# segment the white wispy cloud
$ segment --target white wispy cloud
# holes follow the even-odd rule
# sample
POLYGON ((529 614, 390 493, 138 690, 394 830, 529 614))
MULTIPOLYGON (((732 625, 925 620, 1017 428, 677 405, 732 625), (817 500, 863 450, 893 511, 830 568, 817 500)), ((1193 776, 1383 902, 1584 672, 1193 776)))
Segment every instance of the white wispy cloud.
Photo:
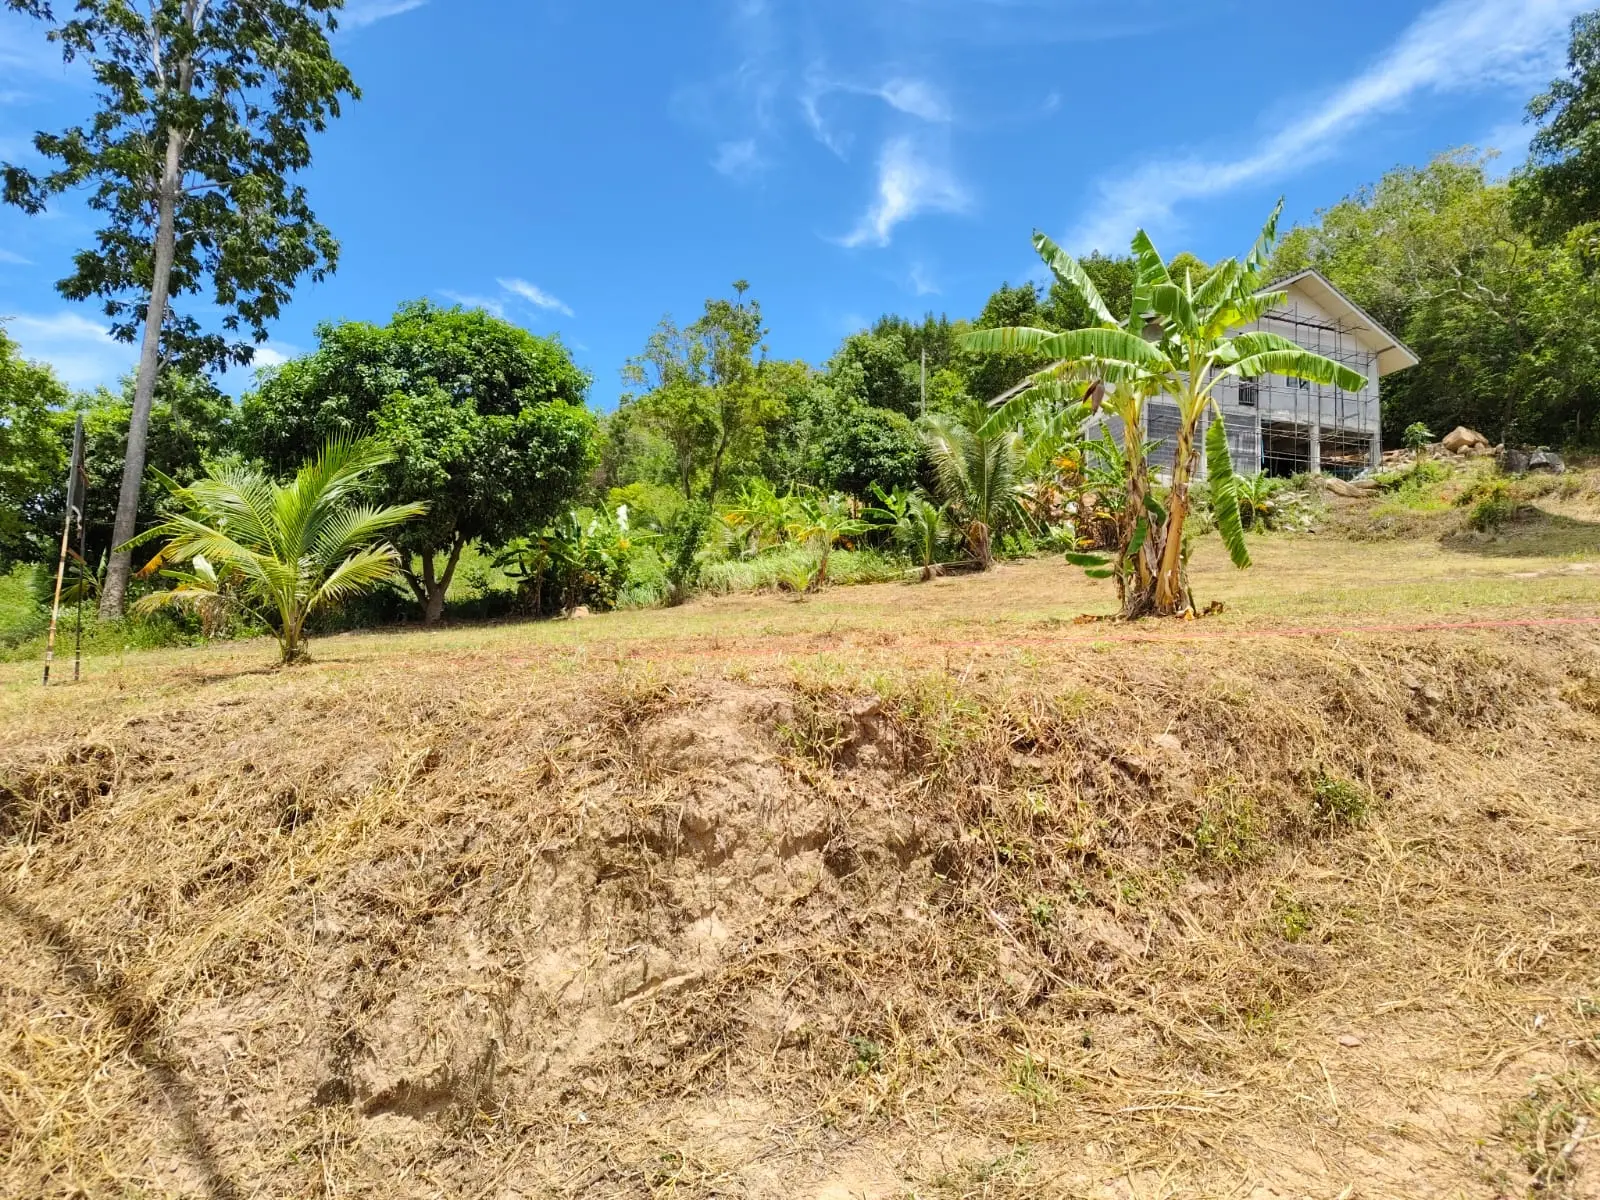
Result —
POLYGON ((481 308, 497 317, 505 318, 505 304, 503 298, 466 294, 442 288, 438 294, 449 301, 467 308, 481 308))
POLYGON ((425 5, 428 0, 349 0, 338 20, 342 29, 356 29, 371 25, 388 18, 412 11, 425 5))
POLYGON ((496 281, 506 292, 522 299, 541 309, 559 312, 564 315, 570 317, 574 315, 573 311, 567 304, 535 285, 519 278, 501 278, 496 281))
POLYGON ((928 212, 963 213, 972 208, 971 194, 948 168, 909 139, 901 136, 886 143, 879 158, 877 196, 852 232, 839 241, 848 248, 868 245, 887 246, 897 225, 917 215, 928 212))
POLYGON ((754 137, 720 143, 712 162, 713 168, 722 175, 741 181, 749 180, 766 168, 769 164, 760 151, 754 137))
POLYGON ((1591 5, 1591 0, 1446 0, 1423 13, 1377 61, 1313 108, 1264 137, 1249 153, 1211 158, 1197 156, 1148 162, 1121 176, 1100 181, 1097 200, 1066 241, 1079 250, 1121 246, 1136 227, 1158 228, 1176 224, 1176 207, 1184 202, 1222 195, 1241 187, 1282 177, 1307 163, 1332 154, 1356 131, 1426 93, 1502 88, 1525 94, 1561 68, 1570 18, 1591 5))
POLYGON ((946 99, 935 86, 922 79, 897 79, 888 81, 880 87, 866 90, 880 98, 891 107, 899 111, 926 121, 942 123, 952 120, 952 111, 946 99))
POLYGON ((0 264, 24 266, 32 265, 31 261, 21 255, 0 246, 0 264))
POLYGON ((91 388, 102 384, 111 385, 133 366, 136 355, 135 347, 112 338, 108 328, 78 312, 64 311, 51 315, 19 314, 3 317, 6 332, 19 345, 24 358, 49 365, 64 382, 75 388, 91 388))
POLYGON ((896 111, 929 123, 944 124, 953 120, 953 109, 937 86, 926 80, 913 77, 893 77, 880 84, 868 84, 836 78, 814 66, 808 73, 798 97, 801 114, 814 137, 838 157, 845 157, 853 141, 853 134, 835 128, 823 112, 823 100, 833 93, 877 98, 896 111))
POLYGON ((941 290, 935 281, 926 265, 919 261, 912 264, 910 269, 909 280, 914 294, 918 296, 941 294, 941 290))

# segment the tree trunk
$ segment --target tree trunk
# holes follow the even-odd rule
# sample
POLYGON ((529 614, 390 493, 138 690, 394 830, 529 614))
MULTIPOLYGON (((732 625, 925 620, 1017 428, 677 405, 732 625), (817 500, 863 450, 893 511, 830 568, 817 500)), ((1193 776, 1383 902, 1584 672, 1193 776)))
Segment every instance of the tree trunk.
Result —
POLYGON ((443 574, 436 581, 434 570, 434 554, 431 550, 423 555, 424 573, 424 624, 433 624, 440 620, 443 614, 446 596, 458 562, 466 542, 458 536, 453 542, 443 574))
POLYGON ((113 530, 112 549, 99 609, 102 619, 119 618, 123 615, 126 589, 132 571, 132 551, 120 548, 136 535, 138 505, 146 459, 149 418, 160 365, 161 332, 167 307, 171 271, 175 254, 175 213, 184 138, 181 132, 173 129, 169 134, 158 198, 158 216, 151 288, 130 419, 124 468, 113 530))

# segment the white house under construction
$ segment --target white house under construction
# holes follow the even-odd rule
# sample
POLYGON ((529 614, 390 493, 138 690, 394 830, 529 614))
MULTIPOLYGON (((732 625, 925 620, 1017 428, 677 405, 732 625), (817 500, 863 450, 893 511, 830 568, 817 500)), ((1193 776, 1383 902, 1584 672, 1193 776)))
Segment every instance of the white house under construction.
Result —
MULTIPOLYGON (((1286 292, 1286 301, 1249 328, 1275 333, 1363 374, 1368 382, 1359 392, 1273 375, 1250 380, 1226 379, 1214 390, 1224 417, 1236 472, 1287 475, 1302 471, 1349 476, 1381 463, 1380 380, 1419 362, 1415 354, 1313 268, 1271 284, 1270 290, 1286 292)), ((1159 442, 1150 455, 1153 468, 1170 468, 1177 429, 1177 406, 1157 399, 1146 406, 1146 437, 1159 442)))

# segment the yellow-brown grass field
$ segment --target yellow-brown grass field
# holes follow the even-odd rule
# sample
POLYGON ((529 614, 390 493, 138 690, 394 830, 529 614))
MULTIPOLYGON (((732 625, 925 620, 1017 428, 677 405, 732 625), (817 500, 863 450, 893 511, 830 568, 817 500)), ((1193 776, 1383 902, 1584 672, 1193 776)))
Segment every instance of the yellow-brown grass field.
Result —
POLYGON ((1185 623, 1084 622, 1113 598, 1057 559, 1008 564, 987 575, 837 589, 804 600, 758 595, 576 620, 343 636, 315 642, 309 667, 272 671, 269 642, 89 659, 82 684, 39 689, 36 664, 0 665, 0 1189, 5 1197, 810 1197, 1594 1197, 1600 1180, 1600 515, 1556 502, 1494 539, 1428 523, 1378 536, 1264 536, 1248 574, 1229 569, 1212 539, 1198 547, 1194 591, 1224 611, 1185 623))

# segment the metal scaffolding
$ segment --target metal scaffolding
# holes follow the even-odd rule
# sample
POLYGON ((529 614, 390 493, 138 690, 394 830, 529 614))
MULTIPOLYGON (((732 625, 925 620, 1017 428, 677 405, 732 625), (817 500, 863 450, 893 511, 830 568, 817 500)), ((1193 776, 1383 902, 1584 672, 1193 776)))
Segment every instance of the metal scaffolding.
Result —
POLYGON ((1286 337, 1300 346, 1353 369, 1369 381, 1357 392, 1277 375, 1224 384, 1228 394, 1221 399, 1225 412, 1256 410, 1260 431, 1260 469, 1271 475, 1289 475, 1309 471, 1349 477, 1377 463, 1381 445, 1374 353, 1362 347, 1352 326, 1304 312, 1296 300, 1263 316, 1252 328, 1286 337))

